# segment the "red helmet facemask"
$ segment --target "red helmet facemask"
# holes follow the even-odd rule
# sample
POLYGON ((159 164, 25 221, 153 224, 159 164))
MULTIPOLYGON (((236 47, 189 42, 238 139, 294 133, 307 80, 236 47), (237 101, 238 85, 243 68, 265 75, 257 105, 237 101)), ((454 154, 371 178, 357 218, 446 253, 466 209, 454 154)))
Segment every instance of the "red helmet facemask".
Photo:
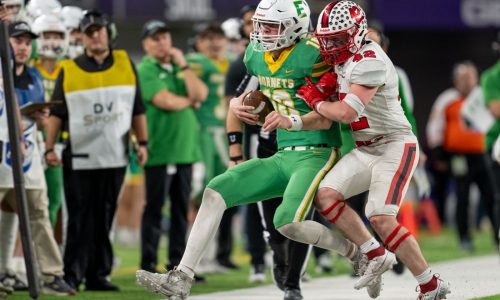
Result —
POLYGON ((358 29, 354 26, 350 28, 343 31, 332 33, 321 33, 315 32, 315 36, 317 37, 320 47, 320 53, 324 60, 328 65, 333 66, 338 65, 346 61, 358 51, 353 37, 356 35, 358 29), (349 31, 353 31, 352 33, 348 33, 349 31))

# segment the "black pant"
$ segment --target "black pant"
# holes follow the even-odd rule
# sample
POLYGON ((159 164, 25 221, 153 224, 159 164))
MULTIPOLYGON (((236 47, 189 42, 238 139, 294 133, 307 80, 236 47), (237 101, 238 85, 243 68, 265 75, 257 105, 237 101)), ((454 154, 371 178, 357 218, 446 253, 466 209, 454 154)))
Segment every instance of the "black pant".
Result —
MULTIPOLYGON (((287 288, 300 288, 300 280, 305 270, 305 266, 308 257, 310 245, 290 240, 277 231, 274 226, 273 220, 275 212, 278 207, 282 202, 282 198, 275 198, 273 199, 262 202, 263 214, 267 232, 269 233, 269 244, 273 252, 273 259, 274 263, 284 267, 286 271, 284 286, 287 288)), ((311 220, 314 214, 314 209, 311 209, 306 218, 306 219, 311 220)))
POLYGON ((167 268, 170 269, 179 264, 186 246, 187 219, 189 200, 191 190, 192 168, 192 164, 177 164, 177 169, 175 174, 167 174, 167 165, 145 167, 146 198, 146 203, 142 219, 141 230, 141 268, 150 271, 156 271, 157 259, 157 253, 161 232, 162 209, 167 195, 169 195, 171 200, 170 229, 168 248, 168 256, 169 262, 167 268))
POLYGON ((259 212, 258 204, 254 203, 247 205, 246 218, 245 228, 248 240, 248 244, 247 249, 251 256, 251 262, 252 266, 264 265, 264 257, 266 249, 266 243, 264 239, 264 228, 262 222, 262 218, 259 212))
POLYGON ((486 213, 489 218, 494 229, 495 242, 498 244, 498 210, 499 196, 495 184, 491 158, 484 154, 468 154, 463 156, 467 162, 468 171, 464 174, 454 174, 454 178, 456 185, 457 204, 456 217, 458 233, 461 240, 470 240, 469 223, 468 213, 469 209, 469 191, 471 183, 476 183, 481 193, 483 203, 486 213))
POLYGON ((113 251, 109 236, 115 214, 117 200, 122 186, 126 168, 117 168, 90 170, 71 170, 65 166, 64 173, 66 200, 68 212, 68 222, 66 247, 64 255, 64 264, 65 280, 76 288, 85 278, 87 287, 104 281, 112 273, 113 251))

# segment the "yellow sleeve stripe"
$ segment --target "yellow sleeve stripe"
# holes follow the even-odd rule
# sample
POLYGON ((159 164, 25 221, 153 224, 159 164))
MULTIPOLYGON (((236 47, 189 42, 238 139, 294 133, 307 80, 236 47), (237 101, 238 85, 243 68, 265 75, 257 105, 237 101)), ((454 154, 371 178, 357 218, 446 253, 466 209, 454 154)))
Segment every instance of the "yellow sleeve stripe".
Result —
POLYGON ((319 77, 328 72, 329 70, 330 72, 330 68, 328 68, 323 70, 315 72, 314 72, 311 74, 313 78, 315 77, 319 77))
POLYGON ((313 67, 313 69, 318 68, 320 68, 326 65, 326 62, 322 61, 322 62, 314 64, 313 67))

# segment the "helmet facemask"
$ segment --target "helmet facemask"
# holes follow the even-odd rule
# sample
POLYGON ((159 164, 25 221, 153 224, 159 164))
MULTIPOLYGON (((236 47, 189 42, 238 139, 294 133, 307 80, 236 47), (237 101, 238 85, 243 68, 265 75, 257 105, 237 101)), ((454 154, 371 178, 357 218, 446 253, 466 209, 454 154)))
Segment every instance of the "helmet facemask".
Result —
POLYGON ((67 51, 67 40, 65 37, 66 33, 56 32, 43 32, 40 37, 37 41, 37 53, 41 56, 45 58, 52 59, 56 59, 61 58, 65 56, 67 51))
POLYGON ((318 25, 316 29, 315 34, 320 44, 320 51, 325 61, 332 66, 340 64, 346 61, 357 53, 363 46, 367 30, 367 23, 365 14, 361 7, 352 1, 339 1, 331 3, 324 8, 318 20, 318 25))
POLYGON ((253 31, 250 35, 250 39, 254 42, 254 50, 261 52, 266 51, 272 51, 287 47, 293 44, 296 40, 289 39, 287 33, 293 30, 293 26, 296 25, 294 21, 290 19, 281 20, 277 21, 273 20, 267 20, 259 19, 254 17, 253 20, 254 27, 253 31))
POLYGON ((342 31, 330 33, 314 33, 317 38, 320 46, 320 53, 327 64, 331 66, 337 65, 342 63, 348 60, 352 56, 360 50, 356 45, 354 38, 358 30, 355 25, 350 28, 342 31))

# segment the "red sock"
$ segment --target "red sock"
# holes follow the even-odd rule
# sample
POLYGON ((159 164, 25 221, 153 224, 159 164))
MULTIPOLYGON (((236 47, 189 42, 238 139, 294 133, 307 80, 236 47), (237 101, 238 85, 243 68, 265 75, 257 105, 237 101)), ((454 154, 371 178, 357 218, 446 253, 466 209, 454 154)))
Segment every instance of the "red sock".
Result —
POLYGON ((425 293, 436 289, 438 284, 437 277, 435 276, 433 276, 431 280, 428 282, 424 284, 420 285, 420 287, 421 293, 425 293))
POLYGON ((385 254, 386 249, 381 245, 379 247, 368 252, 366 254, 369 260, 372 260, 374 258, 385 254))

